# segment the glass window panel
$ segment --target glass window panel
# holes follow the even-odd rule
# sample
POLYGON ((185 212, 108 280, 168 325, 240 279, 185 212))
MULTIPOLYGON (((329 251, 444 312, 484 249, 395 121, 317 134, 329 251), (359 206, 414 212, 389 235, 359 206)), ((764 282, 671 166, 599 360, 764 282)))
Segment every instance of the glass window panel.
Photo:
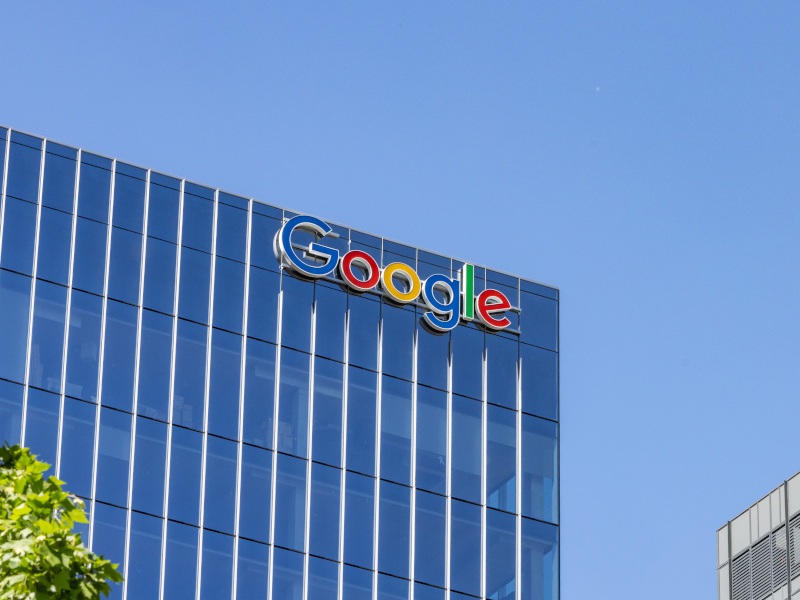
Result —
POLYGON ((443 587, 445 583, 446 525, 446 501, 445 497, 417 490, 415 504, 415 579, 438 586, 443 587))
POLYGON ((380 571, 402 577, 408 577, 409 571, 410 501, 410 488, 385 481, 380 481, 380 492, 379 527, 380 537, 378 549, 378 567, 380 571))
POLYGON ((450 334, 435 333, 430 331, 418 322, 417 331, 418 356, 417 361, 417 379, 419 383, 442 390, 447 390, 448 362, 449 358, 450 334))
POLYGON ((20 443, 21 431, 21 421, 23 386, 5 381, 0 381, 0 444, 5 444, 14 445, 20 443))
POLYGON ((369 569, 373 566, 374 500, 374 493, 375 479, 347 471, 345 479, 345 508, 344 531, 344 561, 351 564, 369 569))
MULTIPOLYGON (((94 527, 92 551, 119 565, 118 569, 120 573, 124 572, 125 556, 125 535, 127 516, 127 512, 123 509, 111 506, 99 502, 95 504, 93 516, 94 527)), ((110 598, 122 598, 122 583, 109 582, 111 589, 110 598)))
POLYGON ((245 396, 243 421, 244 425, 243 438, 245 442, 269 448, 273 448, 273 428, 275 384, 275 360, 276 348, 271 344, 247 338, 247 351, 245 381, 245 396))
POLYGON ((236 479, 237 443, 222 439, 210 435, 207 439, 204 514, 204 527, 225 533, 233 534, 234 522, 236 479))
POLYGON ((341 467, 342 423, 343 365, 337 362, 317 357, 315 361, 312 447, 312 456, 314 460, 341 467))
POLYGON ((405 580, 383 574, 378 574, 378 600, 407 600, 409 591, 408 588, 409 582, 405 580))
POLYGON ((307 457, 308 412, 309 364, 310 357, 306 354, 285 348, 281 352, 281 359, 278 436, 277 449, 303 458, 307 457))
POLYGON ((522 514, 536 519, 558 523, 558 441, 557 424, 523 414, 522 423, 522 514))
POLYGON ((250 259, 252 264, 265 269, 276 270, 279 264, 276 259, 273 247, 273 243, 275 236, 282 225, 280 220, 260 215, 254 212, 252 216, 251 251, 250 259))
POLYGON ((281 344, 299 350, 310 352, 311 320, 314 286, 311 282, 303 281, 284 274, 283 281, 282 319, 281 344))
POLYGON ((198 529, 187 525, 170 521, 167 525, 167 539, 164 590, 164 598, 191 600, 195 599, 198 535, 198 529))
POLYGON ((69 321, 69 333, 66 384, 65 394, 87 400, 96 401, 98 377, 98 363, 101 326, 102 299, 98 297, 75 290, 71 294, 71 307, 69 321))
POLYGON ((77 224, 73 270, 73 286, 80 289, 99 295, 103 293, 103 287, 107 238, 107 225, 79 217, 77 224))
POLYGON ((354 365, 373 370, 377 369, 378 330, 380 317, 380 304, 373 299, 355 295, 349 295, 349 362, 354 365))
MULTIPOLYGON (((41 156, 41 140, 34 142, 30 137, 25 136, 36 145, 36 149, 27 145, 11 142, 10 147, 6 194, 12 197, 37 203, 38 197, 38 190, 41 156)), ((17 139, 16 131, 12 138, 17 139)))
POLYGON ((169 503, 168 512, 169 518, 190 524, 198 525, 200 486, 202 434, 179 427, 173 427, 172 431, 169 484, 169 503))
POLYGON ((558 367, 558 354, 532 346, 521 344, 522 396, 521 403, 523 411, 554 420, 558 420, 558 400, 559 390, 558 367))
POLYGON ((3 215, 3 231, 2 258, 0 265, 4 268, 30 275, 32 275, 37 205, 7 197, 3 215))
POLYGON ((276 599, 287 600, 302 600, 303 594, 303 567, 304 559, 302 554, 279 548, 274 548, 273 571, 273 592, 272 597, 276 599))
POLYGON ((41 281, 36 286, 29 381, 29 384, 56 392, 60 392, 61 382, 67 288, 41 281))
POLYGON ((106 406, 110 406, 128 411, 132 411, 132 403, 134 379, 136 346, 136 328, 138 313, 137 307, 110 300, 107 302, 103 374, 102 403, 106 406))
POLYGON ((456 500, 451 500, 450 561, 450 585, 452 589, 477 596, 481 594, 480 586, 481 570, 481 510, 479 506, 456 500))
POLYGON ((4 271, 0 271, 0 338, 3 342, 0 346, 0 377, 24 383, 25 367, 25 359, 27 352, 27 334, 30 305, 30 298, 31 278, 4 271))
POLYGON ((486 502, 488 506, 511 512, 516 512, 516 412, 488 404, 487 455, 487 497, 486 502))
POLYGON ((481 503, 481 440, 482 404, 476 401, 454 395, 452 401, 452 496, 477 503, 481 503))
POLYGON ((85 217, 105 223, 108 219, 111 174, 110 169, 110 161, 100 160, 108 163, 106 169, 91 163, 90 165, 88 161, 95 163, 97 158, 84 153, 80 167, 78 210, 79 216, 85 217))
POLYGON ((29 388, 27 406, 26 428, 24 444, 41 461, 51 466, 43 475, 45 479, 55 473, 58 433, 58 420, 60 405, 60 399, 58 395, 31 388, 29 388))
POLYGON ((240 499, 239 536, 263 542, 269 542, 269 529, 271 494, 272 453, 273 452, 244 444, 242 451, 242 466, 240 499))
POLYGON ((341 479, 341 471, 336 468, 330 467, 313 462, 311 473, 311 482, 309 548, 309 553, 334 560, 338 560, 339 548, 340 483, 341 479))
POLYGON ((203 563, 201 589, 201 599, 218 600, 231 597, 232 591, 233 545, 233 537, 210 531, 205 531, 203 539, 203 563))
POLYGON ((146 182, 139 178, 126 175, 118 171, 124 165, 118 164, 114 188, 114 202, 113 225, 124 228, 142 234, 144 201, 146 182))
POLYGON ((395 307, 383 301, 382 305, 383 329, 382 369, 384 373, 408 380, 412 377, 413 348, 414 334, 416 326, 416 317, 413 309, 395 307))
POLYGON ((420 583, 414 583, 414 596, 415 600, 445 600, 445 590, 420 583))
POLYGON ((100 414, 100 426, 96 489, 96 496, 98 500, 121 506, 127 506, 128 488, 128 478, 130 454, 131 415, 107 408, 102 408, 100 414))
POLYGON ((180 194, 178 190, 179 184, 178 180, 173 180, 152 172, 151 178, 148 202, 148 235, 168 242, 177 243, 177 237, 180 194))
POLYGON ((515 525, 515 519, 512 515, 489 509, 486 516, 487 527, 486 532, 486 597, 501 600, 515 597, 516 586, 515 567, 516 562, 515 525))
POLYGON ((311 556, 309 560, 308 591, 308 600, 331 600, 337 598, 338 594, 338 563, 328 560, 311 556))
POLYGON ((411 464, 411 425, 412 383, 400 380, 384 375, 382 379, 381 426, 381 466, 380 470, 381 478, 400 483, 410 486, 411 464))
POLYGON ((486 335, 487 351, 487 398, 489 402, 516 410, 517 404, 517 369, 519 350, 519 343, 515 340, 493 335, 486 335))
POLYGON ((240 538, 238 545, 237 580, 237 598, 243 599, 247 598, 262 599, 267 597, 269 577, 269 546, 240 538))
POLYGON ((329 287, 319 282, 316 287, 316 317, 315 354, 340 361, 344 360, 344 328, 347 303, 347 294, 340 290, 329 287))
POLYGON ((214 206, 213 202, 193 195, 187 192, 184 196, 182 236, 182 245, 207 253, 211 253, 211 241, 214 206))
POLYGON ((248 310, 248 335, 256 338, 274 343, 276 342, 277 314, 277 301, 280 288, 280 274, 250 267, 248 310))
POLYGON ((453 392, 476 399, 482 399, 482 365, 484 345, 484 333, 472 327, 461 324, 452 331, 453 355, 452 370, 453 392))
POLYGON ((296 550, 302 552, 304 547, 306 472, 306 461, 287 455, 279 454, 277 458, 277 469, 275 509, 275 524, 274 541, 275 545, 296 550))
POLYGON ((242 338, 237 335, 214 329, 212 333, 209 397, 209 420, 208 424, 209 432, 232 439, 238 439, 239 401, 242 338))
POLYGON ((247 211, 249 207, 249 200, 241 197, 232 195, 225 192, 219 191, 219 202, 226 205, 237 208, 242 210, 247 211))
POLYGON ((208 306, 210 290, 210 268, 211 255, 184 247, 181 251, 179 302, 179 316, 201 323, 207 323, 209 318, 208 311, 208 306))
POLYGON ((213 325, 217 327, 238 333, 242 333, 242 324, 244 293, 244 265, 224 258, 217 258, 215 265, 214 305, 213 325))
POLYGON ((138 395, 137 408, 138 413, 155 419, 166 421, 168 410, 170 378, 171 353, 173 318, 147 310, 143 310, 142 315, 138 395))
POLYGON ((174 313, 175 274, 177 246, 148 236, 146 252, 143 303, 145 307, 169 314, 174 313))
POLYGON ((69 398, 65 398, 64 415, 61 446, 61 461, 59 478, 66 482, 66 487, 70 492, 85 498, 91 497, 93 459, 96 410, 96 405, 69 398))
POLYGON ((141 417, 137 417, 132 503, 132 509, 160 516, 163 515, 166 451, 167 425, 162 423, 141 417))
POLYGON ((376 373, 353 367, 348 367, 348 391, 346 464, 348 469, 371 475, 375 475, 376 395, 376 373))
POLYGON ((522 518, 521 564, 521 600, 558 600, 559 596, 558 555, 558 531, 557 527, 522 518))
POLYGON ((232 207, 225 204, 219 204, 217 218, 217 234, 216 253, 218 257, 223 257, 241 262, 245 261, 247 230, 247 211, 232 207))
POLYGON ((45 168, 42 201, 43 205, 69 213, 73 212, 74 198, 74 189, 76 170, 76 160, 49 152, 52 144, 48 144, 48 151, 45 157, 45 168))
POLYGON ((178 336, 176 354, 175 379, 175 385, 173 407, 173 423, 197 429, 202 428, 204 404, 207 327, 179 319, 177 331, 178 336))
POLYGON ((52 209, 42 208, 40 219, 40 233, 38 243, 37 278, 49 280, 63 285, 67 285, 69 265, 72 223, 72 216, 52 209))
POLYGON ((343 600, 372 600, 373 572, 349 565, 344 565, 343 570, 343 600))
POLYGON ((417 386, 417 422, 416 445, 416 487, 444 494, 446 487, 447 441, 447 396, 445 392, 428 388, 424 386, 417 386))
POLYGON ((158 518, 133 512, 131 519, 131 529, 129 553, 128 557, 129 565, 127 580, 127 598, 158 598, 159 578, 152 575, 161 571, 161 548, 162 520, 158 518))
POLYGON ((112 233, 109 272, 108 296, 133 304, 138 304, 142 243, 142 235, 115 227, 112 227, 112 233))
POLYGON ((520 318, 521 323, 520 330, 521 341, 551 350, 558 351, 558 301, 533 294, 523 292, 521 295, 520 318))

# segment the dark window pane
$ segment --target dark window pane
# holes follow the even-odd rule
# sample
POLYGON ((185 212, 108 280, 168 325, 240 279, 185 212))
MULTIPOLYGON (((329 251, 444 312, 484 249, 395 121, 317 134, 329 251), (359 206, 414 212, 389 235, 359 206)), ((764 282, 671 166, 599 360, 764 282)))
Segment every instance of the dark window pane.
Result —
POLYGON ((171 352, 173 318, 150 311, 145 309, 142 314, 142 322, 140 350, 139 380, 137 410, 139 414, 165 421, 167 420, 169 396, 171 352))
POLYGON ((290 456, 279 454, 277 458, 277 483, 274 518, 275 526, 274 541, 275 545, 296 550, 302 552, 304 545, 305 515, 306 464, 304 460, 290 456))
POLYGON ((14 445, 20 443, 21 431, 22 400, 23 390, 23 386, 5 381, 0 381, 0 444, 5 444, 14 445))
POLYGON ((112 230, 108 291, 108 296, 133 304, 138 304, 142 245, 142 235, 115 227, 112 230))
POLYGON ((474 505, 454 500, 451 502, 450 563, 450 585, 452 589, 477 596, 480 594, 481 554, 481 507, 474 505))
POLYGON ((201 589, 201 600, 220 600, 231 597, 232 591, 233 545, 233 537, 205 530, 203 540, 203 563, 201 589))
POLYGON ((218 257, 223 257, 241 262, 245 261, 247 230, 247 211, 232 207, 225 204, 218 204, 216 253, 218 257))
MULTIPOLYGON (((38 149, 12 142, 10 148, 6 192, 8 196, 34 202, 38 201, 38 188, 41 158, 41 141, 36 144, 38 149)), ((16 132, 13 137, 16 139, 16 132)))
POLYGON ((557 527, 526 519, 522 519, 522 536, 521 559, 522 566, 521 583, 522 600, 558 600, 559 596, 558 555, 558 531, 557 527))
POLYGON ((243 599, 247 598, 262 599, 267 597, 269 578, 269 546, 240 538, 238 548, 237 587, 237 598, 243 599))
POLYGON ((414 596, 415 600, 445 600, 445 590, 416 582, 414 585, 414 596))
POLYGON ((487 453, 487 506, 511 512, 516 512, 516 418, 518 413, 488 404, 487 453))
POLYGON ((407 600, 409 592, 408 587, 410 583, 406 580, 378 573, 378 600, 407 600))
POLYGON ((443 496, 417 491, 416 495, 415 520, 416 531, 415 536, 415 579, 438 586, 443 587, 445 582, 446 524, 446 500, 443 496))
POLYGON ((523 414, 522 419, 522 514, 536 519, 558 523, 558 441, 557 424, 523 414))
POLYGON ((371 571, 348 565, 344 565, 343 570, 343 600, 372 600, 373 574, 371 571))
POLYGON ((0 346, 0 377, 24 383, 28 322, 30 304, 30 298, 31 278, 4 271, 0 271, 0 339, 4 340, 0 346))
POLYGON ((177 188, 178 182, 173 179, 173 186, 165 185, 159 185, 155 179, 168 179, 153 173, 151 179, 148 203, 148 235, 173 243, 177 243, 177 229, 179 209, 179 198, 180 194, 177 188))
POLYGON ((58 477, 66 482, 66 487, 70 492, 85 498, 91 497, 92 475, 96 410, 96 405, 72 399, 66 397, 64 405, 64 418, 61 447, 61 471, 58 477))
POLYGON ((416 487, 443 494, 445 494, 447 454, 447 393, 422 386, 417 386, 416 475, 416 487))
POLYGON ((558 369, 558 354, 532 346, 521 344, 522 364, 522 410, 529 413, 555 420, 558 420, 558 396, 559 392, 558 369))
POLYGON ((400 380, 384 375, 382 379, 381 426, 381 465, 380 472, 381 478, 408 485, 410 484, 411 464, 411 427, 412 383, 400 380))
POLYGON ((122 165, 117 164, 118 171, 115 178, 114 197, 113 225, 127 229, 142 234, 145 189, 146 183, 141 179, 128 176, 118 172, 122 165))
POLYGON ((138 311, 135 307, 118 302, 109 300, 107 304, 103 373, 102 403, 106 406, 110 406, 131 412, 132 408, 136 346, 136 328, 138 311))
POLYGON ((182 248, 181 253, 179 301, 179 316, 201 323, 208 323, 208 305, 210 289, 210 255, 187 248, 182 248))
POLYGON ((215 265, 214 308, 213 325, 217 327, 238 333, 242 333, 242 324, 244 293, 244 265, 224 258, 217 258, 215 265))
POLYGON ((80 289, 99 295, 103 293, 103 286, 107 238, 107 226, 87 219, 79 218, 77 224, 73 270, 73 286, 80 289))
POLYGON ((8 197, 6 199, 3 217, 3 229, 2 258, 0 265, 5 268, 29 275, 32 274, 37 206, 33 204, 8 197))
POLYGON ((169 521, 167 527, 167 540, 164 591, 164 598, 190 600, 195 599, 198 534, 198 529, 187 525, 169 521))
POLYGON ((239 415, 239 402, 242 338, 237 335, 215 329, 212 332, 212 340, 209 395, 209 417, 208 428, 209 432, 232 439, 238 439, 239 415))
POLYGON ((380 519, 379 526, 380 538, 378 548, 378 565, 379 571, 406 578, 409 573, 410 497, 410 488, 384 481, 380 481, 380 508, 379 513, 380 519))
POLYGON ((127 506, 130 444, 131 415, 107 408, 102 408, 100 414, 100 428, 97 473, 96 490, 96 496, 98 500, 121 506, 127 506))
POLYGON ((176 353, 175 382, 173 409, 173 423, 197 429, 201 428, 203 423, 207 330, 205 326, 200 325, 179 319, 177 332, 178 336, 176 353))
POLYGON ((245 445, 242 450, 242 467, 240 501, 239 536, 263 542, 269 542, 269 527, 271 495, 272 451, 245 445))
POLYGON ((165 473, 167 428, 166 424, 137 416, 136 439, 132 502, 133 509, 161 516, 163 512, 165 473))
POLYGON ((334 560, 338 560, 339 542, 339 529, 341 473, 339 469, 319 464, 312 463, 311 482, 309 548, 310 553, 334 560))
POLYGON ((153 574, 161 571, 161 547, 162 519, 137 513, 133 513, 131 517, 131 530, 129 554, 129 568, 127 580, 127 592, 129 598, 158 598, 159 578, 153 574))
POLYGON ((73 212, 74 200, 74 189, 76 170, 76 159, 63 156, 49 152, 52 144, 48 144, 48 151, 45 158, 45 168, 42 201, 43 205, 69 213, 73 212))
POLYGON ((452 496, 477 503, 481 503, 481 474, 482 406, 479 402, 458 396, 453 396, 452 403, 452 496))
POLYGON ((111 173, 107 168, 101 168, 85 161, 95 159, 84 154, 80 167, 78 210, 78 215, 105 223, 108 219, 111 173))
MULTIPOLYGON (((92 551, 119 565, 118 569, 120 573, 124 572, 125 556, 125 535, 127 514, 124 509, 103 504, 99 502, 95 504, 93 517, 94 527, 92 551)), ((109 583, 111 590, 110 598, 122 598, 122 583, 109 583)))
POLYGON ((450 348, 450 334, 433 333, 427 330, 423 325, 417 322, 417 331, 418 354, 417 361, 417 379, 419 383, 442 390, 447 390, 448 365, 450 348))
POLYGON ((60 392, 62 368, 67 289, 57 285, 39 281, 36 287, 29 384, 55 392, 60 392))
POLYGON ((177 246, 148 236, 146 250, 144 288, 144 306, 171 315, 174 311, 175 273, 177 246))
POLYGON ((233 534, 234 522, 236 479, 237 443, 212 436, 207 437, 204 515, 204 527, 226 533, 233 534))
POLYGON ((410 380, 412 373, 413 351, 413 343, 416 324, 415 314, 413 309, 395 307, 383 301, 382 306, 383 330, 382 369, 384 373, 405 379, 410 380))
POLYGON ((380 304, 372 299, 354 295, 349 295, 349 362, 354 365, 375 370, 377 365, 378 327, 380 315, 380 304))
POLYGON ((274 343, 276 339, 277 317, 277 302, 280 286, 280 274, 256 268, 251 268, 249 282, 248 317, 248 335, 256 338, 274 343))
POLYGON ((274 548, 273 571, 273 591, 272 598, 277 599, 295 600, 302 598, 303 590, 303 566, 304 560, 302 554, 279 548, 274 548))
POLYGON ((212 225, 214 206, 213 202, 193 195, 185 192, 184 198, 183 213, 182 246, 209 253, 211 252, 211 243, 212 225))
POLYGON ((321 358, 317 358, 315 362, 312 449, 312 455, 314 460, 341 467, 342 421, 343 364, 321 358))
POLYGON ((37 263, 37 277, 65 285, 67 284, 69 266, 72 224, 72 216, 52 209, 41 208, 39 244, 37 263))
POLYGON ((345 499, 344 544, 344 561, 351 564, 371 569, 373 564, 374 505, 374 493, 375 479, 347 471, 345 479, 346 490, 345 499))
POLYGON ((298 350, 310 352, 311 320, 314 285, 310 282, 303 281, 284 274, 282 281, 283 290, 282 311, 282 330, 281 344, 298 350))
POLYGON ((338 566, 336 562, 311 556, 309 560, 308 589, 308 600, 328 600, 335 599, 338 594, 338 566))
POLYGON ((466 325, 459 325, 452 332, 453 356, 452 375, 454 392, 459 394, 477 399, 482 399, 482 375, 483 369, 482 364, 484 345, 484 333, 466 325))
POLYGON ((172 433, 169 483, 170 489, 168 514, 170 519, 174 519, 189 524, 198 525, 200 487, 202 434, 179 427, 173 427, 172 433))
POLYGON ((254 213, 252 217, 251 252, 250 260, 253 265, 266 269, 272 270, 276 270, 279 264, 276 259, 273 247, 273 243, 275 236, 282 225, 281 221, 254 213))
POLYGON ((519 349, 519 342, 496 335, 490 335, 486 337, 487 351, 487 398, 489 402, 516 410, 517 404, 517 369, 519 349))
POLYGON ((245 381, 245 397, 243 421, 244 425, 243 438, 245 442, 268 448, 272 448, 274 411, 275 379, 275 361, 276 347, 270 344, 248 338, 245 381))
POLYGON ((489 509, 486 516, 486 595, 490 598, 513 598, 516 590, 515 565, 515 518, 511 515, 489 509))
POLYGON ((375 440, 376 418, 376 377, 375 373, 354 367, 349 367, 347 423, 347 434, 346 465, 348 469, 371 475, 375 475, 375 440))
POLYGON ((281 359, 278 436, 277 449, 303 458, 307 457, 308 401, 309 375, 309 355, 289 349, 283 348, 281 352, 281 359))
POLYGON ((24 445, 41 461, 47 463, 51 466, 43 475, 46 478, 55 473, 58 433, 58 419, 60 404, 60 399, 58 395, 30 388, 28 394, 26 426, 24 445))
POLYGON ((316 317, 315 354, 340 361, 344 360, 344 329, 347 304, 347 294, 343 291, 331 288, 319 283, 316 287, 316 298, 315 305, 316 317))
POLYGON ((521 341, 554 351, 558 351, 558 301, 533 294, 523 292, 521 296, 520 318, 521 322, 521 341))
POLYGON ((71 302, 66 382, 65 394, 87 400, 96 401, 98 377, 98 365, 102 303, 101 298, 75 290, 72 290, 71 302))

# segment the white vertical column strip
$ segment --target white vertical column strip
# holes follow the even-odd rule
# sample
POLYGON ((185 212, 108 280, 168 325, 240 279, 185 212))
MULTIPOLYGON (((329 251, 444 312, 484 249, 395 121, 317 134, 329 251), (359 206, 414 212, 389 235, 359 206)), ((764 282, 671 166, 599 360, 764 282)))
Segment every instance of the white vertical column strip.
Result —
MULTIPOLYGON (((7 130, 5 144, 4 142, 5 151, 3 160, 4 164, 2 182, 0 186, 0 241, 2 241, 4 226, 5 204, 8 174, 10 149, 11 129, 7 130)), ((2 245, 0 242, 0 259, 2 252, 2 245)))
POLYGON ((517 359, 516 372, 517 376, 516 395, 516 467, 516 561, 516 600, 521 600, 522 588, 522 516, 522 485, 523 481, 522 468, 523 451, 522 446, 522 383, 521 348, 517 339, 517 359))
POLYGON ((416 505, 417 485, 416 481, 417 463, 417 445, 416 441, 417 431, 418 401, 418 354, 419 332, 415 321, 412 342, 412 381, 410 445, 411 457, 411 489, 409 523, 409 573, 410 585, 409 600, 414 600, 415 560, 416 520, 416 505))
POLYGON ((178 308, 179 304, 182 238, 185 184, 185 180, 181 180, 179 193, 178 227, 177 238, 175 278, 173 300, 173 321, 170 363, 170 379, 168 403, 166 453, 163 510, 164 515, 162 533, 161 561, 159 591, 159 600, 164 600, 164 590, 167 547, 167 532, 170 484, 171 452, 171 445, 173 430, 173 417, 176 357, 178 329, 178 308))
MULTIPOLYGON (((271 548, 269 559, 268 599, 272 599, 272 593, 274 585, 274 560, 275 548, 274 544, 275 530, 276 497, 278 453, 277 445, 278 433, 278 422, 280 395, 280 371, 282 328, 282 317, 284 294, 282 288, 278 295, 276 343, 273 414, 272 463, 271 499, 270 504, 271 508, 270 521, 269 541, 271 548)), ((283 276, 283 267, 281 267, 281 289, 283 276)))
POLYGON ((450 597, 451 548, 452 518, 452 466, 453 394, 453 335, 449 332, 448 337, 447 391, 446 424, 446 471, 445 540, 445 577, 446 599, 450 597))
POLYGON ((487 554, 486 550, 487 538, 487 459, 488 413, 487 399, 488 397, 487 378, 487 362, 488 358, 485 337, 484 333, 484 346, 482 354, 482 423, 481 427, 482 431, 481 438, 481 584, 482 596, 486 596, 487 592, 486 586, 487 576, 486 570, 487 566, 487 554))
POLYGON ((311 330, 309 377, 307 421, 307 442, 306 481, 304 545, 304 566, 303 589, 303 599, 307 600, 308 596, 310 537, 311 484, 312 468, 313 422, 314 394, 315 354, 316 340, 316 325, 317 303, 316 294, 312 303, 311 330))
MULTIPOLYGON (((342 383, 342 416, 340 453, 342 466, 340 475, 339 536, 338 557, 339 561, 338 598, 344 598, 344 547, 346 484, 347 413, 348 395, 349 369, 349 302, 344 314, 344 359, 342 383)), ((349 293, 346 298, 349 301, 349 293)))
POLYGON ((380 487, 381 463, 380 459, 381 447, 382 392, 382 365, 383 331, 384 333, 382 304, 379 300, 379 318, 377 356, 376 414, 374 450, 375 454, 374 463, 375 477, 374 482, 374 502, 373 555, 373 600, 378 600, 378 572, 380 528, 380 487))

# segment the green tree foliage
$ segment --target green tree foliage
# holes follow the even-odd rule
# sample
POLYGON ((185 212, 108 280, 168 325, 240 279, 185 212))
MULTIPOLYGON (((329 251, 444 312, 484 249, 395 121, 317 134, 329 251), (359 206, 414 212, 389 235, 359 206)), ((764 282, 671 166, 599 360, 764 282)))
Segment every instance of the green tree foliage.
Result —
POLYGON ((115 582, 123 581, 114 564, 92 553, 83 545, 79 534, 72 531, 74 523, 86 523, 82 500, 62 490, 63 482, 52 476, 45 480, 42 475, 50 466, 40 461, 25 448, 4 445, 0 450, 0 600, 19 600, 70 599, 94 600, 110 593, 109 580, 115 582))

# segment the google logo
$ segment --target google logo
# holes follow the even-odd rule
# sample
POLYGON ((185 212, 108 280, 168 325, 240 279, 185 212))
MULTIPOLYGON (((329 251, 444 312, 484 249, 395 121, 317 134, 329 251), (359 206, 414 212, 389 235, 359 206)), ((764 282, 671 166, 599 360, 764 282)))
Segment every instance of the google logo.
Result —
POLYGON ((341 255, 339 250, 317 242, 311 243, 307 249, 299 249, 292 244, 292 236, 295 230, 306 230, 322 238, 331 233, 333 229, 320 219, 310 216, 295 216, 284 223, 276 235, 274 243, 276 256, 284 266, 306 277, 319 278, 330 276, 337 270, 346 285, 358 292, 380 291, 397 304, 415 303, 420 297, 429 311, 423 314, 424 321, 434 330, 443 332, 452 330, 461 320, 478 322, 491 330, 503 330, 512 323, 503 313, 511 308, 511 303, 503 293, 495 289, 487 289, 475 295, 474 288, 474 266, 466 263, 455 280, 442 274, 434 274, 423 281, 412 267, 400 262, 391 263, 382 269, 371 255, 361 250, 351 250, 341 255))

